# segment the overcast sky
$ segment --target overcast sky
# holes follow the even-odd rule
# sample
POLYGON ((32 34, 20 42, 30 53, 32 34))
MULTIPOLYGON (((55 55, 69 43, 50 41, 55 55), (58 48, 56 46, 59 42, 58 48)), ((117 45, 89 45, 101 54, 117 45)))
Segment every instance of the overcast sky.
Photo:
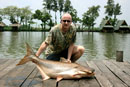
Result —
MULTIPOLYGON (((97 19, 96 21, 97 25, 96 25, 97 27, 100 23, 102 19, 103 17, 104 19, 105 13, 104 15, 105 11, 104 6, 106 5, 107 1, 108 0, 70 0, 73 7, 77 10, 78 14, 78 17, 82 18, 82 14, 88 10, 88 8, 94 5, 95 6, 99 5, 101 6, 100 11, 99 10, 100 15, 97 19)), ((28 6, 30 6, 30 8, 31 8, 33 12, 38 9, 42 9, 44 7, 42 6, 43 0, 0 0, 0 8, 4 8, 8 6, 16 6, 20 8, 28 6)), ((130 3, 130 0, 114 0, 115 4, 118 3, 122 6, 121 9, 121 10, 123 14, 119 16, 116 17, 121 20, 127 20, 125 21, 129 24, 127 25, 130 25, 130 5, 129 7, 130 3)), ((59 13, 60 12, 56 13, 59 14, 59 13)), ((59 20, 58 21, 59 23, 59 20)))

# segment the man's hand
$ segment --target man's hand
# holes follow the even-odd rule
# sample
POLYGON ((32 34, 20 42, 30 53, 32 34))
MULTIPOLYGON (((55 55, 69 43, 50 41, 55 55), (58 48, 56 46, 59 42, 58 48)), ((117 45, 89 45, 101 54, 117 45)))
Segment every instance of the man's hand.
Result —
POLYGON ((71 60, 69 59, 66 60, 68 61, 66 62, 71 63, 71 60))

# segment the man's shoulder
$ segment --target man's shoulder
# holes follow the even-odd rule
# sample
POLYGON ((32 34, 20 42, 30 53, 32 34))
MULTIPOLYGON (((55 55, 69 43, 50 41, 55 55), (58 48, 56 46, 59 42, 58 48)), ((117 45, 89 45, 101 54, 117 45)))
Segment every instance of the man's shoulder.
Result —
POLYGON ((58 29, 59 31, 60 25, 61 24, 59 24, 55 25, 54 27, 52 27, 50 31, 53 32, 57 31, 58 29))
POLYGON ((75 25, 73 24, 71 24, 71 27, 75 28, 75 25))
POLYGON ((74 24, 71 24, 71 28, 73 29, 70 30, 76 31, 76 28, 74 24))

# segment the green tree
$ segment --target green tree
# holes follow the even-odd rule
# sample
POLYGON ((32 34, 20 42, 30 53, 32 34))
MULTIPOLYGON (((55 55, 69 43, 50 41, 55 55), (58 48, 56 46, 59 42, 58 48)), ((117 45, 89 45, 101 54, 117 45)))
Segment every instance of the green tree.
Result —
POLYGON ((86 27, 88 26, 88 30, 89 28, 90 30, 91 22, 88 12, 86 12, 83 14, 82 23, 83 21, 82 25, 86 27))
POLYGON ((58 10, 58 4, 57 0, 53 0, 52 9, 55 13, 55 24, 57 24, 57 18, 56 13, 58 10))
POLYGON ((28 20, 29 25, 30 26, 28 26, 31 31, 32 29, 31 25, 36 23, 33 21, 33 15, 29 21, 28 20))
POLYGON ((2 22, 2 17, 0 15, 0 22, 2 22))
POLYGON ((79 17, 77 15, 77 10, 72 7, 71 7, 68 13, 70 13, 71 14, 73 23, 76 24, 77 22, 78 20, 79 22, 79 17))
MULTIPOLYGON (((44 5, 44 9, 46 9, 50 12, 48 13, 51 14, 51 10, 53 10, 53 0, 44 0, 43 5, 44 5)), ((52 20, 50 18, 50 24, 52 20)), ((50 27, 51 29, 51 26, 50 27)))
POLYGON ((32 13, 30 8, 29 7, 28 5, 27 7, 21 8, 21 14, 20 19, 21 17, 21 23, 22 21, 23 25, 25 24, 27 28, 28 24, 28 21, 32 20, 31 19, 32 13))
POLYGON ((21 8, 17 8, 16 15, 16 21, 19 22, 20 22, 21 10, 21 8))
POLYGON ((105 15, 106 13, 109 19, 113 16, 114 10, 114 0, 108 0, 107 5, 103 7, 106 8, 105 13, 105 15))
POLYGON ((44 9, 42 13, 40 10, 36 10, 34 14, 33 13, 33 18, 36 19, 41 20, 42 24, 41 25, 43 30, 47 29, 46 28, 46 25, 49 19, 50 20, 51 19, 51 15, 45 10, 44 9), (44 25, 44 29, 43 27, 44 25))
POLYGON ((43 5, 45 10, 46 8, 49 12, 49 14, 52 9, 53 0, 43 0, 43 5))
MULTIPOLYGON (((68 12, 70 13, 72 17, 72 21, 75 25, 77 28, 77 24, 75 24, 79 21, 80 23, 80 20, 78 16, 77 15, 77 10, 71 7, 70 11, 68 12)), ((78 29, 79 29, 79 28, 78 27, 78 29)))
POLYGON ((72 6, 71 5, 71 1, 70 0, 66 0, 64 4, 64 12, 67 12, 71 10, 72 6))
POLYGON ((4 14, 6 15, 7 19, 9 19, 11 23, 17 22, 16 21, 16 14, 18 10, 19 9, 15 6, 9 6, 5 8, 4 9, 4 14))
POLYGON ((110 20, 111 23, 114 27, 115 25, 117 20, 116 16, 119 15, 123 14, 121 12, 121 6, 118 4, 120 3, 114 4, 114 0, 108 0, 107 5, 103 7, 107 9, 106 10, 105 12, 107 15, 105 18, 105 19, 110 20), (111 17, 114 15, 114 18, 111 17))
POLYGON ((48 20, 48 25, 51 27, 49 28, 50 30, 53 25, 54 27, 54 24, 51 18, 49 22, 48 20))
POLYGON ((119 15, 121 15, 122 14, 121 9, 121 5, 118 4, 120 3, 117 3, 114 8, 114 20, 113 25, 114 27, 117 19, 116 16, 119 15))
POLYGON ((0 23, 3 19, 4 15, 4 10, 0 8, 0 23))
POLYGON ((28 6, 24 8, 18 8, 15 6, 9 6, 3 9, 5 11, 3 12, 6 18, 10 20, 11 23, 20 22, 20 25, 23 21, 23 25, 25 22, 26 26, 31 17, 32 13, 29 7, 28 6))
POLYGON ((83 23, 86 27, 87 25, 89 30, 90 28, 91 30, 91 26, 93 30, 93 28, 96 23, 94 23, 94 22, 99 15, 99 11, 98 13, 100 6, 98 4, 98 6, 94 6, 90 7, 88 11, 83 14, 83 23))
POLYGON ((58 0, 58 4, 60 15, 60 19, 61 17, 61 13, 63 12, 64 8, 64 0, 58 0))

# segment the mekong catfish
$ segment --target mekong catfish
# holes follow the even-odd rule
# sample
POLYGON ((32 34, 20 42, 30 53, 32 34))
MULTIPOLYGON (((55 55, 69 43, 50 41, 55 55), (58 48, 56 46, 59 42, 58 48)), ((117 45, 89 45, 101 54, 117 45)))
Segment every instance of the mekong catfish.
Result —
MULTIPOLYGON (((71 63, 59 61, 53 61, 39 58, 36 56, 35 55, 35 54, 30 46, 26 43, 27 49, 27 53, 24 57, 24 58, 20 60, 20 62, 16 65, 21 65, 26 63, 30 61, 32 61, 35 65, 36 63, 36 65, 40 72, 43 79, 44 80, 46 80, 50 78, 54 78, 57 79, 57 82, 63 79, 79 79, 85 77, 89 77, 94 76, 95 72, 94 74, 94 69, 87 67, 85 67, 76 63, 71 63)), ((65 60, 64 58, 63 60, 65 60)))

